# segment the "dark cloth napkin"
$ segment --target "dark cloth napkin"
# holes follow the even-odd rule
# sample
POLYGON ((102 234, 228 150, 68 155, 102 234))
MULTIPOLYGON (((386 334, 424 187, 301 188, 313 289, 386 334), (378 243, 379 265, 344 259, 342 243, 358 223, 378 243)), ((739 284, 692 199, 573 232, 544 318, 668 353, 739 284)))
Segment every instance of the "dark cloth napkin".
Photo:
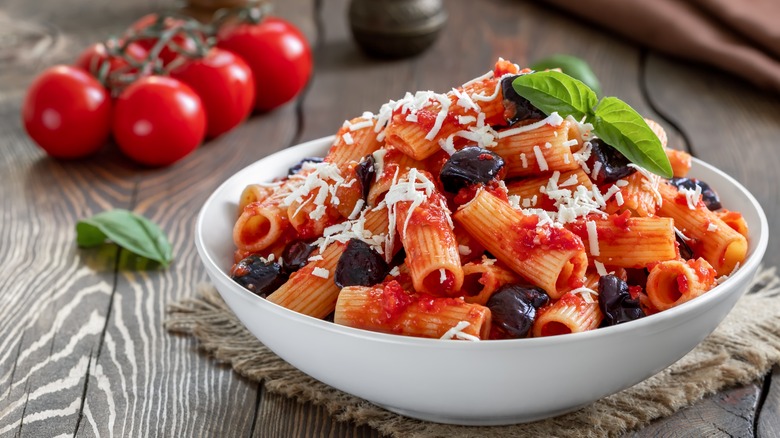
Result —
POLYGON ((583 1, 561 0, 546 0, 550 4, 624 36, 643 46, 684 59, 697 61, 737 75, 764 89, 780 92, 780 0, 591 0, 583 1))

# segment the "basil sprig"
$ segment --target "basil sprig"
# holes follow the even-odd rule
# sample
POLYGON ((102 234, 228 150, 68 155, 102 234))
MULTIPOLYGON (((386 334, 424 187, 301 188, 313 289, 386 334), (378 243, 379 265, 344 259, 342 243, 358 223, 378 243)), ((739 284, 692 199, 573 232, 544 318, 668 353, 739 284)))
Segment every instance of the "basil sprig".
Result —
POLYGON ((563 73, 555 71, 543 71, 519 76, 511 83, 517 93, 547 115, 556 112, 563 117, 570 115, 579 120, 584 119, 593 125, 595 134, 624 155, 630 161, 662 177, 671 178, 673 174, 670 162, 657 136, 638 113, 626 103, 616 97, 607 97, 599 100, 595 92, 582 82, 563 73))
POLYGON ((155 223, 144 217, 123 209, 116 209, 100 213, 89 218, 80 220, 76 225, 77 243, 79 247, 92 247, 101 245, 108 239, 123 248, 135 254, 158 262, 166 267, 172 262, 172 248, 165 234, 155 223))

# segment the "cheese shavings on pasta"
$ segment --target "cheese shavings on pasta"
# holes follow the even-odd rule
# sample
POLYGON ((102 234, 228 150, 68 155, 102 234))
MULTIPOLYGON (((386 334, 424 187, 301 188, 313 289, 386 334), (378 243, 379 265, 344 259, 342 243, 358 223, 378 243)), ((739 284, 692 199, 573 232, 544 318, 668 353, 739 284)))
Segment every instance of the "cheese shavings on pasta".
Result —
POLYGON ((679 189, 679 193, 683 194, 685 196, 688 208, 691 210, 695 210, 701 198, 702 191, 700 186, 697 184, 695 189, 683 188, 685 187, 679 189))
MULTIPOLYGON (((321 218, 325 214, 327 207, 326 203, 329 194, 333 205, 338 205, 340 201, 336 195, 338 188, 342 186, 347 187, 352 184, 354 180, 345 185, 345 180, 341 175, 337 165, 329 163, 312 163, 308 162, 303 164, 300 175, 304 175, 302 184, 296 188, 282 200, 281 206, 289 206, 294 202, 303 204, 305 202, 313 202, 316 207, 313 211, 309 213, 310 218, 317 220, 321 218), (303 199, 316 191, 316 196, 305 201, 303 199)), ((296 215, 303 206, 302 204, 295 213, 296 215)))
POLYGON ((325 279, 329 278, 330 272, 329 270, 323 268, 317 267, 315 267, 312 272, 312 275, 325 279))
POLYGON ((423 174, 413 167, 409 172, 406 178, 393 184, 390 188, 385 197, 385 201, 387 205, 390 219, 389 224, 390 228, 395 226, 396 210, 396 203, 403 201, 411 201, 407 216, 404 221, 403 232, 405 234, 413 211, 435 192, 435 185, 423 174))
POLYGON ((470 334, 464 333, 463 330, 470 326, 470 322, 466 321, 459 321, 456 325, 445 332, 440 338, 448 340, 455 338, 463 340, 476 341, 481 341, 478 337, 470 334))
POLYGON ((598 297, 598 292, 586 287, 582 287, 575 289, 570 292, 571 294, 580 295, 585 302, 591 304, 597 302, 596 300, 598 297), (596 297, 596 299, 593 298, 596 297))

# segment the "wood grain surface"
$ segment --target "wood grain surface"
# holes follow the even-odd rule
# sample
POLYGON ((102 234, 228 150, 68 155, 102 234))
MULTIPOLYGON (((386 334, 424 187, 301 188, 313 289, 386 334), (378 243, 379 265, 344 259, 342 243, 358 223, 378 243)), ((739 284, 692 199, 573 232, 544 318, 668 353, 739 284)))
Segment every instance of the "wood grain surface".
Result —
MULTIPOLYGON (((324 410, 266 393, 259 384, 242 378, 197 351, 193 339, 167 334, 162 327, 167 303, 192 294, 194 285, 206 279, 192 241, 195 214, 209 193, 229 175, 265 155, 298 142, 332 134, 343 121, 417 88, 442 91, 485 72, 499 55, 523 65, 553 53, 569 53, 587 59, 601 80, 606 94, 619 96, 666 127, 672 146, 687 150, 732 174, 755 194, 767 212, 772 229, 777 229, 780 209, 778 190, 780 155, 773 139, 780 138, 780 101, 721 73, 660 57, 561 13, 526 1, 495 0, 479 2, 448 0, 449 23, 434 47, 412 60, 376 60, 362 54, 351 40, 346 20, 347 0, 276 1, 276 14, 295 22, 307 35, 315 48, 316 73, 305 94, 296 102, 271 113, 256 115, 240 128, 207 144, 178 164, 164 169, 146 169, 129 164, 112 146, 89 160, 64 163, 46 158, 25 135, 19 123, 20 97, 33 75, 52 63, 69 62, 86 44, 118 32, 143 14, 176 6, 173 2, 130 0, 97 3, 86 0, 6 0, 0 4, 0 24, 13 22, 26 36, 18 46, 26 50, 38 40, 41 53, 23 60, 0 42, 0 246, 0 436, 137 436, 378 437, 377 431, 333 420, 324 410), (92 250, 78 250, 74 243, 74 224, 78 219, 111 208, 129 208, 161 224, 172 242, 176 261, 168 270, 133 270, 139 261, 111 244, 92 250)), ((726 390, 630 436, 777 436, 780 424, 780 377, 726 390)), ((771 239, 765 264, 780 263, 780 242, 771 239)))

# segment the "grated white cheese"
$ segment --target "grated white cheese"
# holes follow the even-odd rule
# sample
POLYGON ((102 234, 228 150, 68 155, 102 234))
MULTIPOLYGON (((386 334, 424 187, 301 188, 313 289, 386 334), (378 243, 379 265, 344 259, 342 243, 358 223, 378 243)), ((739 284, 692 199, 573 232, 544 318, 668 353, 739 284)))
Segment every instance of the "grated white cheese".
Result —
POLYGON ((349 131, 353 132, 359 130, 371 127, 375 126, 374 125, 373 120, 366 120, 366 121, 350 124, 349 129, 349 131))
POLYGON ((586 221, 586 227, 588 235, 589 247, 590 252, 592 256, 599 256, 600 254, 598 236, 596 223, 592 221, 586 221))
POLYGON ((312 262, 313 261, 319 261, 323 260, 323 256, 318 254, 319 255, 315 255, 308 258, 308 261, 312 262))
POLYGON ((553 112, 547 117, 537 122, 515 128, 509 129, 498 133, 498 137, 499 139, 508 137, 516 135, 521 133, 530 131, 541 127, 545 125, 549 125, 555 127, 560 126, 564 119, 560 116, 559 116, 557 112, 553 112))
POLYGON ((549 168, 541 149, 538 145, 534 145, 533 149, 540 171, 545 171, 549 170, 549 168))
POLYGON ((375 173, 375 181, 379 180, 384 171, 384 158, 387 152, 387 148, 382 148, 372 153, 375 164, 374 163, 375 173))
POLYGON ((329 270, 323 268, 317 267, 315 267, 312 271, 312 275, 325 279, 329 278, 329 274, 330 274, 329 270))
POLYGON ((448 113, 451 102, 448 96, 439 94, 434 95, 434 97, 440 104, 441 108, 434 122, 434 125, 425 137, 425 139, 430 141, 434 139, 438 134, 445 119, 448 113))
POLYGON ((628 166, 636 169, 644 178, 645 186, 650 189, 653 193, 657 203, 660 204, 663 202, 660 192, 658 190, 661 178, 657 175, 651 173, 645 169, 633 163, 629 163, 628 166))
POLYGON ((354 140, 350 133, 349 132, 345 132, 342 136, 342 138, 345 144, 349 145, 353 145, 354 144, 354 140))
POLYGON ((479 341, 480 339, 474 335, 468 334, 462 331, 469 326, 470 326, 470 322, 466 321, 459 321, 456 325, 445 332, 440 339, 450 340, 454 338, 462 340, 479 341))
POLYGON ((594 265, 599 275, 602 276, 608 275, 608 273, 603 263, 594 260, 594 265))
POLYGON ((695 210, 701 198, 701 187, 697 184, 695 189, 680 188, 678 192, 685 196, 687 203, 688 209, 695 210))
POLYGON ((440 284, 443 284, 446 280, 446 272, 444 268, 440 268, 439 270, 440 278, 440 284))
MULTIPOLYGON (((579 144, 579 141, 576 139, 572 139, 564 142, 561 144, 564 146, 570 147, 575 146, 579 144)), ((557 131, 556 132, 557 134, 557 131)))
POLYGON ((473 252, 472 251, 469 246, 463 245, 458 245, 458 250, 460 255, 468 256, 469 255, 473 252))
POLYGON ((521 164, 524 169, 527 168, 528 168, 528 162, 527 157, 525 153, 521 153, 520 156, 521 164))
POLYGON ((436 190, 434 184, 424 175, 415 168, 410 168, 406 179, 393 183, 385 196, 385 201, 389 210, 390 225, 393 226, 395 219, 396 206, 398 202, 405 201, 411 201, 407 216, 404 221, 403 234, 406 234, 407 228, 413 212, 419 206, 436 190))
POLYGON ((365 201, 362 199, 358 199, 352 211, 348 217, 349 220, 353 220, 357 218, 365 204, 365 201))
POLYGON ((572 174, 567 180, 562 183, 559 184, 559 187, 565 187, 573 185, 579 183, 578 179, 576 175, 572 174))
POLYGON ((494 77, 494 73, 492 69, 486 73, 480 76, 470 80, 463 84, 462 83, 462 88, 465 88, 473 84, 481 81, 486 79, 490 79, 494 77))
POLYGON ((570 163, 570 159, 568 154, 564 154, 563 156, 563 160, 564 164, 568 164, 570 163))
POLYGON ((600 171, 602 166, 602 162, 600 161, 596 161, 593 166, 592 172, 591 172, 590 176, 593 181, 597 180, 599 171, 600 171))
POLYGON ((622 206, 624 203, 622 192, 618 192, 616 193, 615 194, 615 199, 618 206, 622 206))
POLYGON ((591 304, 596 302, 593 296, 598 297, 598 292, 586 287, 580 287, 569 292, 572 294, 576 294, 580 295, 585 302, 591 304))
POLYGON ((707 227, 707 231, 710 232, 714 232, 718 230, 718 226, 710 222, 707 227))
POLYGON ((477 118, 473 116, 468 115, 464 116, 459 114, 458 119, 458 123, 462 125, 467 125, 471 123, 475 123, 477 120, 477 118))
POLYGON ((544 146, 547 150, 548 149, 552 148, 552 144, 549 142, 545 142, 544 146))
POLYGON ((389 275, 396 277, 400 275, 400 270, 398 266, 394 266, 389 272, 389 275))

